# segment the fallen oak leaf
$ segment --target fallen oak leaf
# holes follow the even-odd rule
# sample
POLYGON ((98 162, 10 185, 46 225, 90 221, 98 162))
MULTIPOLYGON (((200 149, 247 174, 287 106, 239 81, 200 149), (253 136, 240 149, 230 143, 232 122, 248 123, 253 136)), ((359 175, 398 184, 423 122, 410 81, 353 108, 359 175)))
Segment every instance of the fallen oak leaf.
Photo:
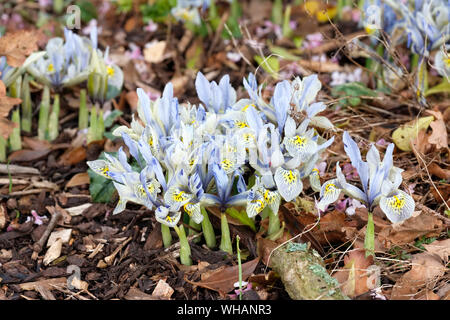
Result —
POLYGON ((5 34, 5 35, 0 38, 0 56, 6 56, 7 64, 12 67, 21 67, 25 60, 27 56, 31 54, 34 51, 38 49, 37 43, 38 39, 33 31, 20 30, 15 32, 5 34))
POLYGON ((381 230, 378 235, 378 240, 388 249, 395 245, 397 246, 406 244, 414 241, 416 238, 424 236, 429 237, 434 236, 438 236, 443 229, 444 228, 443 223, 440 219, 431 213, 424 210, 413 213, 412 217, 399 223, 393 224, 386 227, 381 230))
MULTIPOLYGON (((239 270, 237 264, 236 266, 228 267, 214 272, 207 278, 198 282, 191 281, 185 277, 185 281, 189 282, 190 284, 216 291, 224 295, 231 291, 235 288, 233 284, 239 281, 239 270)), ((250 276, 251 276, 259 262, 259 258, 255 259, 242 264, 242 281, 244 281, 250 276)))
POLYGON ((438 111, 427 110, 428 113, 434 116, 436 120, 430 123, 430 125, 432 129, 432 133, 428 140, 431 144, 435 144, 437 149, 446 148, 448 148, 448 137, 445 122, 444 122, 442 113, 438 111))
POLYGON ((449 260, 448 258, 450 255, 450 239, 446 239, 439 241, 435 241, 430 244, 423 244, 423 246, 430 254, 434 254, 438 256, 447 264, 449 260))
POLYGON ((404 274, 395 284, 391 293, 391 300, 398 300, 413 299, 420 289, 426 286, 445 274, 446 269, 441 260, 435 256, 427 252, 416 254, 412 256, 412 266, 411 270, 404 274))
POLYGON ((4 139, 8 138, 12 131, 17 125, 11 121, 5 118, 9 115, 10 110, 16 105, 21 103, 23 101, 18 98, 13 98, 6 96, 6 88, 3 82, 0 79, 0 134, 4 139))

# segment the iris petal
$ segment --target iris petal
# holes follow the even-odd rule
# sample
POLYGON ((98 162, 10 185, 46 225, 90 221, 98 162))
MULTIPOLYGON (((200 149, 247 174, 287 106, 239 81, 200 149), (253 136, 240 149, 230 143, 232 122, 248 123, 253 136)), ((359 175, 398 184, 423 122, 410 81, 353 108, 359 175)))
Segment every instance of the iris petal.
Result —
POLYGON ((281 167, 278 167, 275 173, 274 177, 278 190, 283 198, 288 202, 291 201, 299 195, 303 188, 302 180, 301 182, 300 177, 300 172, 296 169, 291 170, 287 170, 281 167))
POLYGON ((401 190, 397 190, 393 196, 387 197, 383 196, 380 200, 380 207, 387 217, 392 223, 396 223, 407 219, 411 216, 414 211, 415 205, 413 198, 408 194, 401 190))

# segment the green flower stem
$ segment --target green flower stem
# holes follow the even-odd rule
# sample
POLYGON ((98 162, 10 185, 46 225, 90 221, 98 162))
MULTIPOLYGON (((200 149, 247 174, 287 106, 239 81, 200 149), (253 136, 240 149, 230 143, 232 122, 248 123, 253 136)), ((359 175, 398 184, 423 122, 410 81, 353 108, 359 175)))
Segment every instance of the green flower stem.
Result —
POLYGON ((30 76, 26 75, 23 80, 21 96, 22 102, 21 106, 22 108, 22 112, 21 127, 22 131, 27 132, 31 132, 32 124, 32 109, 31 96, 29 84, 29 77, 30 76))
POLYGON ((53 0, 53 11, 57 13, 58 14, 62 13, 62 12, 64 8, 64 0, 53 0))
MULTIPOLYGON (((201 224, 197 224, 191 217, 189 220, 189 226, 191 227, 188 232, 188 234, 189 236, 198 234, 201 230, 201 224), (195 231, 196 230, 198 231, 195 231)), ((199 237, 197 237, 192 240, 192 241, 196 243, 197 243, 202 239, 199 237)))
POLYGON ((7 143, 6 139, 2 136, 0 134, 0 162, 6 162, 6 147, 7 143))
POLYGON ((280 228, 280 221, 278 215, 276 215, 270 207, 266 207, 268 211, 269 221, 268 231, 268 235, 270 236, 279 232, 280 228))
POLYGON ((9 89, 10 91, 10 96, 14 98, 20 98, 21 94, 22 81, 22 77, 20 76, 11 84, 9 89))
POLYGON ((282 29, 282 33, 284 37, 289 38, 292 34, 292 30, 290 26, 290 22, 291 12, 292 8, 291 5, 287 5, 284 15, 284 17, 282 29))
POLYGON ((239 295, 239 299, 242 300, 242 267, 239 243, 240 238, 238 234, 236 237, 237 255, 238 262, 239 282, 239 289, 240 293, 239 295))
POLYGON ((283 4, 282 0, 275 0, 272 7, 272 13, 271 18, 273 23, 279 25, 281 25, 283 21, 283 14, 282 10, 283 4))
POLYGON ((374 228, 373 213, 369 211, 368 215, 368 219, 365 237, 364 245, 365 251, 366 249, 365 256, 367 257, 371 255, 374 256, 374 228))
POLYGON ((18 108, 12 112, 12 122, 16 124, 16 126, 12 131, 9 138, 10 142, 10 147, 11 151, 15 151, 20 150, 22 149, 20 129, 20 109, 18 108))
POLYGON ((192 265, 191 252, 191 251, 188 240, 187 239, 183 225, 180 225, 180 227, 176 226, 174 226, 174 228, 179 238, 180 242, 180 259, 182 264, 188 266, 192 265))
POLYGON ((342 18, 342 13, 343 13, 342 11, 346 4, 346 0, 338 0, 337 3, 337 16, 340 21, 342 18))
POLYGON ((48 137, 50 141, 54 140, 58 137, 59 133, 58 127, 59 125, 60 102, 59 98, 59 94, 55 94, 54 98, 53 107, 49 117, 48 133, 48 137))
POLYGON ((104 133, 105 129, 104 123, 103 110, 101 109, 98 116, 97 125, 96 136, 96 140, 102 140, 103 138, 104 133))
POLYGON ((97 122, 98 118, 97 117, 97 110, 95 106, 91 107, 90 122, 87 137, 87 142, 88 144, 91 142, 96 140, 96 134, 98 125, 97 122))
POLYGON ((79 110, 78 125, 78 129, 81 130, 88 128, 89 114, 87 107, 86 100, 86 89, 82 89, 80 92, 80 105, 79 110))
POLYGON ((161 224, 161 230, 164 247, 167 248, 172 244, 172 236, 170 230, 170 229, 167 225, 161 224))
POLYGON ((230 254, 233 254, 232 246, 229 228, 227 220, 226 213, 222 213, 221 216, 221 242, 219 247, 221 250, 230 254))
POLYGON ((201 206, 201 211, 203 216, 202 225, 203 236, 204 236, 207 247, 211 249, 216 247, 216 240, 214 230, 212 225, 209 219, 208 214, 203 206, 202 208, 201 206))
POLYGON ((38 136, 39 140, 46 140, 47 138, 47 132, 49 116, 50 102, 50 90, 48 86, 45 86, 44 89, 40 106, 38 125, 38 136))

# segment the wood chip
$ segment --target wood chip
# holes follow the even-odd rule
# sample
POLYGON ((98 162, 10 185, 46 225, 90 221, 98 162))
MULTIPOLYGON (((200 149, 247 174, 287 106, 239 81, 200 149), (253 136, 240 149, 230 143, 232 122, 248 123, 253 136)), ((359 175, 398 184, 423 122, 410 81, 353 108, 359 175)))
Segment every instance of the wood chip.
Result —
POLYGON ((92 203, 88 203, 78 206, 69 208, 65 208, 66 211, 72 216, 76 216, 80 215, 87 209, 92 206, 92 203))
POLYGON ((60 229, 62 230, 53 231, 50 235, 47 243, 47 247, 49 247, 59 239, 61 239, 62 243, 63 244, 68 243, 70 240, 72 232, 72 229, 60 229))
POLYGON ((14 174, 34 174, 39 175, 40 171, 36 169, 31 167, 27 167, 16 165, 12 165, 0 164, 0 173, 6 174, 10 173, 11 175, 14 174))
POLYGON ((66 286, 67 282, 67 280, 64 276, 59 278, 54 278, 41 280, 33 282, 30 282, 18 284, 19 288, 22 290, 28 291, 35 290, 37 286, 42 286, 50 290, 56 286, 57 287, 62 287, 66 286))
POLYGON ((174 291, 174 289, 170 287, 171 286, 167 284, 166 281, 161 279, 157 284, 157 285, 152 293, 152 296, 155 297, 166 299, 170 299, 174 291))
POLYGON ((125 300, 161 300, 151 295, 145 293, 136 288, 132 287, 125 296, 124 295, 125 300))
POLYGON ((61 253, 62 245, 62 240, 59 238, 58 238, 47 251, 45 255, 43 260, 43 264, 47 266, 48 265, 53 261, 59 257, 61 253))

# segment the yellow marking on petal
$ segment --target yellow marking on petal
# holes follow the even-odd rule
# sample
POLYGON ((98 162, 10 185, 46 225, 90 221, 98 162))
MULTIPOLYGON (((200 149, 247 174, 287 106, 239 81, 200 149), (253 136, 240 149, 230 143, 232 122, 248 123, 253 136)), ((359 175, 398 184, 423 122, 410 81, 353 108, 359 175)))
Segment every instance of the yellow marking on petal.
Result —
POLYGON ((191 168, 195 163, 195 159, 193 157, 190 161, 189 159, 189 163, 188 163, 191 168))
POLYGON ((255 211, 258 213, 260 213, 264 208, 265 207, 265 203, 261 200, 257 199, 259 200, 253 200, 250 202, 256 205, 255 211))
POLYGON ((242 121, 235 120, 235 125, 240 128, 250 127, 248 125, 248 124, 242 121))
POLYGON ((250 133, 245 133, 243 136, 243 138, 245 142, 249 142, 255 138, 254 134, 250 133))
POLYGON ((266 189, 263 196, 264 196, 264 200, 265 200, 267 204, 272 204, 275 200, 275 195, 270 192, 270 191, 266 189))
POLYGON ((365 30, 367 34, 372 35, 374 34, 377 29, 376 26, 377 25, 369 24, 365 26, 365 30))
POLYGON ((316 168, 315 168, 311 171, 315 174, 319 174, 319 170, 316 168))
POLYGON ((286 183, 291 184, 297 181, 297 177, 296 173, 294 176, 293 171, 289 170, 286 171, 288 172, 283 172, 283 176, 286 182, 286 183))
POLYGON ((148 140, 148 144, 151 146, 155 145, 154 144, 153 138, 151 136, 148 140))
POLYGON ((193 204, 189 202, 187 203, 183 206, 183 210, 184 209, 186 213, 188 213, 189 216, 192 216, 193 210, 188 208, 192 205, 193 205, 193 204))
POLYGON ((246 111, 250 106, 255 108, 256 107, 255 104, 251 103, 252 104, 248 104, 244 106, 241 110, 242 111, 246 111))
POLYGON ((293 138, 293 142, 296 146, 301 147, 303 147, 305 144, 307 140, 307 138, 303 138, 297 135, 293 138))
POLYGON ((115 72, 114 68, 113 68, 109 66, 106 67, 108 68, 106 68, 108 76, 112 77, 112 75, 113 77, 115 72))
POLYGON ((328 194, 336 191, 336 186, 334 184, 330 183, 331 184, 326 185, 325 190, 325 194, 328 194))
POLYGON ((50 63, 47 68, 47 70, 49 73, 53 73, 55 71, 54 66, 52 63, 50 63))
POLYGON ((166 216, 165 220, 171 223, 172 221, 173 223, 174 219, 168 215, 169 216, 166 216))
POLYGON ((389 205, 392 209, 398 213, 400 213, 401 209, 404 207, 406 202, 404 198, 403 197, 393 196, 394 199, 390 199, 389 201, 389 205))
POLYGON ((225 159, 221 161, 222 168, 225 170, 228 170, 232 168, 233 164, 233 162, 232 161, 228 159, 225 159))
POLYGON ((110 170, 108 166, 104 166, 106 167, 100 168, 100 170, 103 176, 104 175, 105 177, 109 177, 109 174, 108 173, 110 170))
POLYGON ((184 194, 186 193, 183 191, 178 192, 180 193, 174 193, 173 196, 173 200, 179 202, 185 201, 187 198, 184 194))

